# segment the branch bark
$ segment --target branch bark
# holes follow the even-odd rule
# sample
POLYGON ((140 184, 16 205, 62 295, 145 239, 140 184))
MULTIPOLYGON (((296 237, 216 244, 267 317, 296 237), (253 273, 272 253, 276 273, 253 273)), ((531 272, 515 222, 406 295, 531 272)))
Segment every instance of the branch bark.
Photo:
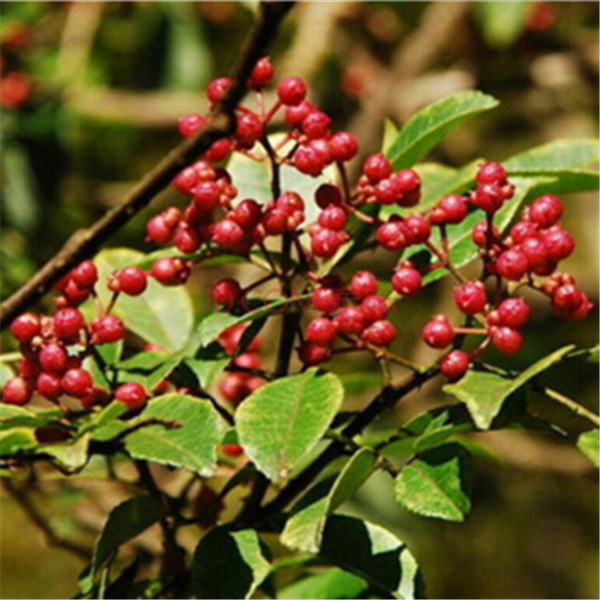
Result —
POLYGON ((121 204, 107 213, 90 228, 77 231, 68 239, 58 253, 39 270, 35 275, 0 306, 0 329, 5 328, 13 318, 46 293, 60 278, 81 261, 93 255, 103 242, 128 222, 162 190, 167 187, 176 175, 216 141, 231 134, 235 126, 235 108, 245 93, 245 84, 257 60, 263 55, 275 36, 281 22, 294 3, 290 2, 262 2, 257 20, 251 31, 238 61, 229 75, 234 82, 228 94, 214 110, 210 126, 177 146, 134 186, 121 204))

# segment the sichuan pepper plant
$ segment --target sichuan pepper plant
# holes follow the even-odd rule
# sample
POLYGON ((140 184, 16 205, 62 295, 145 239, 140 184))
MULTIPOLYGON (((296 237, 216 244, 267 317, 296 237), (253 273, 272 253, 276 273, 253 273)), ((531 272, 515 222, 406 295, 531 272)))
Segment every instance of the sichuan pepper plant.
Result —
MULTIPOLYGON (((11 322, 10 331, 19 348, 10 364, 16 371, 2 389, 0 453, 6 490, 22 498, 24 481, 36 487, 55 469, 67 478, 93 470, 122 485, 130 496, 111 511, 91 550, 47 532, 47 536, 90 559, 80 578, 78 597, 144 597, 246 598, 256 594, 271 597, 323 597, 324 589, 335 589, 336 597, 420 597, 424 582, 415 558, 402 540, 378 525, 344 514, 343 504, 379 469, 390 476, 389 492, 403 508, 428 518, 463 521, 470 511, 470 454, 464 433, 531 426, 561 436, 555 426, 532 413, 523 398, 534 388, 584 419, 591 426, 576 442, 589 459, 597 461, 598 417, 573 400, 545 386, 537 377, 554 365, 597 358, 597 350, 566 345, 536 359, 524 372, 507 371, 494 363, 492 350, 518 355, 528 334, 532 293, 544 298, 556 315, 569 320, 583 320, 594 307, 567 269, 577 242, 559 221, 569 207, 558 194, 598 188, 596 141, 562 139, 495 163, 481 158, 459 169, 422 161, 450 130, 498 104, 492 97, 473 91, 457 93, 418 112, 399 131, 388 125, 384 151, 366 157, 354 182, 347 168, 360 151, 353 134, 332 129, 332 118, 312 103, 304 80, 289 76, 274 84, 272 64, 267 56, 257 62, 248 81, 248 98, 237 106, 234 134, 215 141, 200 159, 182 170, 172 183, 182 199, 147 221, 147 252, 110 248, 76 266, 57 283, 51 314, 23 313, 11 322), (403 324, 416 318, 410 308, 426 287, 444 277, 453 281, 452 309, 421 322, 422 343, 436 351, 430 364, 414 364, 396 338, 403 324), (372 355, 380 367, 382 386, 359 410, 343 403, 350 390, 334 367, 353 354, 372 355), (453 403, 421 413, 391 430, 372 432, 369 427, 406 396, 436 378, 453 403), (244 280, 226 276, 212 285, 210 309, 196 323, 186 282, 195 270, 216 270, 227 263, 239 263, 244 280), (164 540, 156 569, 146 551, 127 563, 119 549, 158 522, 164 540), (372 252, 384 253, 396 265, 383 275, 353 265, 372 252), (276 590, 279 570, 294 568, 297 580, 284 590, 276 590), (276 352, 266 352, 263 328, 269 323, 275 332, 276 352), (192 530, 195 548, 179 540, 183 529, 192 530)), ((211 126, 211 114, 182 116, 178 130, 185 139, 211 126)), ((233 84, 229 78, 218 78, 207 87, 208 102, 218 105, 233 84)))

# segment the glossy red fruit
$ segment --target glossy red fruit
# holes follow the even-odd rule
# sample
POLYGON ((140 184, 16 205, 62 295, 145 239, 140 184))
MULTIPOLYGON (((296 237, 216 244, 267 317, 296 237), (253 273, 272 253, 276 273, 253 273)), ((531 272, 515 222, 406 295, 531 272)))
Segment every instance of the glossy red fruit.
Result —
POLYGON ((339 332, 343 333, 356 335, 362 333, 366 325, 366 321, 363 313, 360 307, 356 306, 348 306, 340 309, 339 313, 334 318, 335 323, 339 332))
POLYGON ((145 405, 147 401, 147 393, 143 386, 138 383, 133 382, 120 385, 115 392, 115 399, 122 402, 131 410, 139 409, 145 405))
POLYGON ((216 208, 219 204, 221 193, 221 187, 214 181, 202 181, 195 186, 193 190, 193 200, 198 209, 203 212, 209 212, 216 208))
POLYGON ((554 229, 556 230, 551 230, 544 234, 542 238, 546 246, 548 253, 548 257, 552 260, 558 262, 567 258, 573 251, 575 247, 575 242, 572 236, 567 232, 561 229, 554 229))
POLYGON ((536 199, 529 207, 529 217, 531 221, 543 228, 547 228, 557 223, 563 213, 563 205, 560 199, 556 195, 547 194, 536 199))
POLYGON ((216 283, 213 288, 213 297, 216 303, 220 305, 225 309, 230 310, 238 303, 242 296, 242 289, 238 281, 231 278, 225 278, 216 283))
POLYGON ((151 274, 157 281, 163 285, 171 286, 185 283, 190 275, 190 270, 184 260, 178 258, 165 257, 157 259, 154 263, 151 270, 151 274))
POLYGON ((463 284, 454 289, 454 296, 455 302, 459 310, 465 314, 472 315, 483 312, 487 301, 487 297, 484 285, 480 280, 463 284))
POLYGON ((380 347, 386 346, 392 343, 396 337, 396 330, 393 324, 389 320, 383 319, 371 323, 363 332, 361 337, 367 342, 380 347))
POLYGON ((322 227, 338 231, 344 230, 347 223, 346 211, 339 206, 334 205, 330 205, 322 211, 318 218, 318 222, 322 227))
POLYGON ((326 228, 320 228, 318 231, 311 235, 311 248, 314 255, 321 258, 328 258, 332 257, 343 243, 343 239, 340 237, 339 232, 326 228))
POLYGON ((67 307, 63 309, 58 310, 53 319, 55 336, 56 335, 60 340, 67 341, 77 338, 81 330, 85 324, 85 320, 83 314, 76 308, 67 307))
POLYGON ((422 276, 418 270, 411 266, 401 266, 394 271, 391 279, 392 287, 396 292, 405 296, 412 296, 419 292, 422 286, 422 276))
POLYGON ((262 213, 262 209, 259 203, 251 199, 245 199, 238 203, 234 209, 228 216, 245 230, 247 231, 252 229, 261 221, 262 213))
MULTIPOLYGON (((310 139, 315 139, 323 137, 327 134, 329 126, 331 123, 331 118, 323 112, 315 110, 308 114, 301 124, 302 132, 310 139)), ((330 148, 327 150, 331 151, 330 148)))
POLYGON ((267 234, 272 235, 280 235, 284 233, 288 230, 288 215, 285 210, 278 208, 274 208, 267 211, 262 221, 263 226, 267 234))
POLYGON ((271 61, 269 57, 263 57, 257 61, 252 71, 249 81, 249 86, 255 90, 260 90, 266 86, 272 79, 274 71, 271 61))
POLYGON ((531 309, 524 299, 520 298, 508 298, 499 305, 498 310, 499 321, 501 324, 514 329, 517 329, 525 325, 529 319, 531 314, 531 309))
POLYGON ((39 354, 39 362, 43 370, 58 373, 65 371, 68 366, 68 355, 66 350, 61 346, 55 343, 51 343, 42 347, 42 348, 39 354))
POLYGON ((315 310, 325 313, 332 313, 339 308, 341 301, 341 293, 335 289, 322 287, 324 288, 317 288, 312 292, 311 297, 312 304, 315 310))
POLYGON ((342 204, 342 195, 338 186, 331 184, 321 184, 317 189, 315 193, 315 200, 317 204, 321 209, 325 209, 331 205, 338 205, 342 204))
POLYGON ((10 379, 6 382, 2 390, 2 402, 6 404, 19 405, 25 405, 30 399, 33 392, 32 385, 23 378, 18 377, 10 379))
POLYGON ((391 173, 391 165, 388 159, 383 154, 379 153, 370 156, 366 159, 363 168, 363 172, 371 182, 376 183, 388 177, 391 173))
POLYGON ((179 133, 184 138, 189 138, 204 128, 208 124, 208 119, 198 114, 189 114, 179 118, 179 133))
POLYGON ((544 241, 536 235, 525 238, 519 245, 519 248, 526 257, 532 269, 542 267, 547 264, 549 257, 548 249, 544 241))
POLYGON ((482 185, 491 184, 501 185, 505 183, 507 175, 503 166, 496 162, 487 162, 480 165, 476 177, 477 183, 482 185))
POLYGON ((388 221, 387 223, 383 223, 377 228, 376 235, 376 239, 379 244, 385 248, 391 250, 398 250, 403 248, 408 244, 402 221, 388 221))
POLYGON ((387 303, 385 297, 372 295, 363 299, 360 305, 365 320, 370 323, 384 319, 387 317, 388 311, 387 303))
POLYGON ((214 142, 208 150, 204 154, 204 159, 212 163, 217 163, 227 158, 233 149, 232 141, 226 138, 222 138, 214 142))
POLYGON ((248 386, 246 373, 227 373, 226 375, 221 381, 219 385, 219 391, 224 398, 229 402, 236 405, 243 401, 251 392, 248 386))
POLYGON ((182 222, 177 228, 173 241, 178 250, 185 254, 192 254, 199 250, 203 240, 197 229, 190 226, 186 222, 182 222))
POLYGON ((560 313, 566 313, 575 311, 583 304, 585 297, 582 291, 573 284, 565 284, 554 290, 552 300, 552 305, 555 310, 560 313))
POLYGON ((294 152, 293 163, 297 170, 305 174, 315 177, 320 175, 326 165, 326 161, 323 156, 314 148, 309 146, 301 146, 294 152))
POLYGON ((130 266, 125 268, 118 272, 117 277, 120 291, 128 295, 137 296, 143 293, 147 286, 147 275, 143 270, 137 267, 130 266))
POLYGON ((332 156, 334 160, 343 162, 351 160, 358 152, 358 142, 355 136, 351 133, 342 131, 333 135, 329 141, 329 145, 332 156))
POLYGON ((35 354, 31 356, 24 356, 18 363, 18 375, 26 379, 30 379, 34 378, 38 376, 41 370, 41 366, 39 364, 38 358, 35 354))
POLYGON ((422 335, 425 342, 431 347, 440 349, 448 346, 453 342, 455 335, 453 327, 445 315, 435 315, 432 320, 427 323, 423 329, 422 335))
POLYGON ((166 224, 163 214, 160 214, 153 217, 147 222, 146 229, 146 241, 147 241, 162 245, 170 243, 172 241, 175 231, 175 227, 171 227, 166 224))
POLYGON ((66 370, 61 380, 61 387, 65 393, 77 398, 81 398, 90 393, 93 382, 91 374, 86 370, 79 368, 66 370))
POLYGON ((496 271, 500 276, 513 281, 518 281, 526 274, 530 267, 529 263, 524 253, 514 247, 503 252, 495 263, 496 271))
POLYGON ((459 223, 466 217, 468 210, 466 200, 462 196, 455 194, 443 197, 439 204, 439 208, 444 212, 444 220, 446 223, 455 224, 459 223))
POLYGON ((238 444, 221 444, 221 451, 228 456, 234 457, 238 457, 244 454, 244 450, 242 446, 238 444))
POLYGON ((337 329, 333 321, 325 317, 317 317, 308 324, 306 331, 306 340, 315 344, 323 346, 330 346, 334 341, 337 334, 337 329))
POLYGON ((279 99, 284 105, 295 106, 301 103, 305 98, 307 91, 307 86, 303 79, 296 77, 289 77, 282 80, 277 87, 277 94, 279 99))
POLYGON ((451 351, 442 357, 440 361, 440 369, 443 375, 450 381, 458 381, 466 372, 470 365, 470 360, 469 356, 466 352, 457 349, 451 351))
POLYGON ((293 126, 298 126, 315 108, 311 103, 306 101, 303 101, 298 104, 293 106, 288 106, 285 111, 285 121, 289 124, 293 126))
POLYGON ((331 356, 331 350, 327 347, 322 346, 309 342, 304 342, 300 347, 298 351, 299 357, 302 363, 309 366, 316 365, 328 360, 331 356))
POLYGON ((10 326, 11 333, 15 339, 22 343, 29 343, 35 336, 40 334, 41 330, 41 322, 39 316, 33 313, 29 312, 21 315, 13 320, 10 326))
POLYGON ((426 242, 431 234, 431 227, 426 218, 418 214, 410 214, 404 221, 402 230, 408 244, 417 244, 426 242))
POLYGON ((56 374, 48 372, 41 372, 36 381, 36 391, 41 395, 50 400, 55 400, 62 394, 61 377, 56 374))
POLYGON ((387 205, 397 203, 401 198, 401 194, 397 186, 391 178, 387 178, 379 181, 376 185, 374 191, 376 199, 380 204, 387 205))
POLYGON ((489 214, 493 214, 501 208, 504 199, 503 197, 502 190, 497 186, 489 184, 485 184, 477 188, 471 198, 472 203, 477 207, 489 214))
POLYGON ((259 117, 255 113, 248 112, 238 117, 235 134, 236 141, 243 148, 250 149, 261 137, 264 131, 263 124, 259 117))
POLYGON ((506 354, 513 354, 519 351, 523 345, 524 339, 520 331, 504 326, 502 326, 494 330, 491 335, 491 341, 497 349, 506 354))
POLYGON ((231 87, 232 83, 232 80, 226 77, 221 77, 215 79, 211 81, 207 87, 206 93, 209 100, 213 104, 218 102, 223 99, 226 94, 231 87))
MULTIPOLYGON (((484 219, 476 224, 472 231, 471 236, 474 243, 481 247, 485 247, 488 243, 487 239, 488 233, 488 222, 484 219)), ((494 226, 492 226, 491 231, 492 242, 496 241, 499 238, 500 234, 499 230, 494 226)))
POLYGON ((93 343, 100 344, 117 342, 124 338, 126 331, 125 325, 121 319, 114 315, 109 315, 97 318, 91 322, 92 338, 93 343))
POLYGON ((538 231, 538 226, 534 223, 530 221, 519 221, 510 229, 510 237, 515 243, 520 244, 528 238, 533 237, 537 237, 538 231))
POLYGON ((375 275, 369 271, 364 270, 356 273, 352 278, 348 288, 351 293, 355 298, 360 299, 366 298, 367 296, 376 295, 378 288, 378 281, 375 275))
POLYGON ((98 270, 94 263, 90 260, 85 260, 76 267, 70 272, 70 277, 78 287, 87 289, 92 288, 98 280, 98 270))

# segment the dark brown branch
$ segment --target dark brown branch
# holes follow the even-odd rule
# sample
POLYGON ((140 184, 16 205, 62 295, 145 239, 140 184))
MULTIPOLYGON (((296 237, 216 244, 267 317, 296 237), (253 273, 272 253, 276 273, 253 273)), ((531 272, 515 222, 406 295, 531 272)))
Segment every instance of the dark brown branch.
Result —
POLYGON ((222 103, 215 108, 210 125, 205 130, 182 142, 151 170, 129 193, 121 204, 109 212, 90 228, 77 231, 69 238, 59 252, 38 271, 31 279, 5 301, 0 308, 0 328, 6 327, 11 320, 26 308, 41 297, 66 273, 81 261, 93 255, 105 240, 128 222, 162 190, 167 187, 176 175, 216 141, 231 134, 235 126, 234 110, 246 91, 245 84, 257 60, 262 56, 273 39, 284 16, 293 7, 293 2, 265 2, 260 5, 259 15, 240 56, 230 75, 234 83, 222 103))

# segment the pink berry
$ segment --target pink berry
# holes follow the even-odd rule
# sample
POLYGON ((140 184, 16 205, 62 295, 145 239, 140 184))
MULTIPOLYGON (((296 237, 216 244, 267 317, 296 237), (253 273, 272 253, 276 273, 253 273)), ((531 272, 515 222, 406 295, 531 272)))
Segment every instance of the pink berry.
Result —
POLYGON ((298 352, 300 360, 306 365, 310 366, 319 364, 329 359, 331 355, 331 350, 327 347, 322 346, 309 342, 304 342, 299 348, 298 352))
POLYGON ((234 250, 244 240, 245 234, 243 229, 235 221, 226 218, 220 221, 215 224, 212 236, 214 242, 225 249, 234 250))
POLYGON ((332 313, 339 308, 341 301, 340 292, 330 288, 318 288, 313 291, 311 297, 312 304, 315 310, 325 313, 332 313))
POLYGON ((355 298, 360 299, 366 298, 367 296, 376 295, 378 288, 378 280, 372 272, 364 270, 357 273, 353 276, 349 286, 349 290, 355 298))
POLYGON ((190 274, 190 269, 182 259, 168 257, 164 257, 156 260, 152 265, 151 274, 160 284, 169 286, 182 284, 187 280, 190 274))
POLYGON ((31 384, 25 380, 19 377, 10 379, 6 382, 2 390, 2 402, 6 404, 19 405, 19 406, 24 405, 30 400, 33 390, 31 384))
POLYGON ((94 263, 90 260, 86 260, 81 263, 70 272, 70 276, 77 286, 84 288, 92 288, 98 280, 98 272, 94 263))
POLYGON ((335 133, 329 141, 330 150, 334 160, 342 162, 351 160, 358 152, 358 142, 355 136, 349 132, 341 132, 335 133))
POLYGON ((326 228, 321 228, 311 236, 311 248, 315 256, 322 258, 330 258, 336 253, 343 242, 337 232, 326 228))
POLYGON ((503 166, 496 162, 487 162, 480 165, 476 178, 477 183, 481 185, 490 184, 503 185, 506 181, 506 172, 503 166))
POLYGON ((54 325, 54 332, 59 339, 65 341, 69 341, 77 338, 81 329, 83 328, 85 321, 83 314, 77 309, 68 307, 60 310, 55 314, 53 319, 54 325))
POLYGON ((388 310, 385 297, 372 295, 363 299, 360 305, 365 320, 370 323, 387 318, 388 310))
POLYGON ((465 314, 472 315, 483 312, 487 301, 487 297, 484 285, 479 281, 474 282, 468 282, 454 289, 454 295, 455 302, 459 310, 465 314))
POLYGON ((48 372, 42 372, 38 377, 36 383, 36 391, 44 397, 50 400, 55 400, 62 394, 61 377, 56 374, 48 372))
POLYGON ((567 232, 561 229, 557 229, 555 230, 551 230, 544 234, 543 239, 548 251, 548 255, 551 260, 558 262, 568 257, 573 251, 575 247, 575 242, 571 235, 567 232))
POLYGON ((407 296, 411 296, 417 293, 422 288, 422 277, 418 270, 411 266, 401 266, 394 271, 391 281, 393 289, 398 293, 407 296))
POLYGON ((236 140, 242 148, 250 149, 261 137, 263 134, 263 124, 257 115, 253 113, 245 113, 239 117, 238 116, 235 136, 236 140))
POLYGON ((147 277, 145 272, 141 268, 130 266, 132 267, 127 267, 118 272, 117 277, 120 291, 128 295, 137 296, 143 293, 147 286, 147 277))
POLYGON ((330 346, 333 342, 337 334, 337 331, 333 321, 325 317, 317 317, 308 324, 306 331, 306 341, 323 346, 330 346))
POLYGON ((143 386, 138 383, 133 382, 120 385, 117 389, 115 395, 116 400, 122 402, 131 410, 139 409, 145 405, 147 400, 147 394, 143 386))
POLYGON ((494 330, 491 335, 491 341, 497 349, 506 354, 513 354, 519 351, 523 344, 524 339, 522 334, 518 330, 503 326, 494 330))
POLYGON ((529 320, 531 313, 531 309, 524 299, 520 298, 508 298, 501 303, 497 309, 500 323, 510 328, 517 329, 523 326, 529 320))
POLYGON ((451 382, 459 380, 464 375, 468 369, 470 364, 470 359, 468 354, 461 350, 456 349, 451 351, 442 357, 440 361, 440 369, 443 375, 451 382))
POLYGON ((381 224, 376 231, 376 239, 379 244, 385 248, 391 250, 398 250, 404 248, 408 243, 404 232, 403 223, 400 221, 395 221, 391 220, 386 223, 381 224))
POLYGON ((393 324, 387 320, 383 319, 371 323, 363 332, 361 337, 367 342, 380 347, 386 346, 392 343, 396 337, 396 330, 393 324))
POLYGON ((230 88, 232 84, 231 79, 225 77, 221 77, 211 81, 207 87, 207 96, 210 102, 214 104, 222 100, 230 88))
POLYGON ((39 354, 39 361, 41 366, 44 371, 58 372, 59 373, 64 371, 68 365, 68 355, 65 349, 61 346, 55 343, 50 343, 44 346, 43 346, 39 354))
POLYGON ((388 177, 391 173, 391 165, 387 158, 382 154, 374 154, 368 157, 365 162, 363 168, 363 172, 371 182, 376 183, 388 177))
POLYGON ((171 242, 176 228, 167 226, 163 215, 159 214, 151 218, 146 225, 146 241, 152 242, 163 245, 171 242))
POLYGON ((231 140, 223 138, 214 142, 208 150, 204 154, 204 159, 212 163, 216 163, 223 160, 227 158, 231 152, 233 148, 231 140))
POLYGON ((203 240, 197 230, 192 227, 186 222, 182 222, 177 228, 173 241, 178 250, 185 254, 194 254, 200 247, 203 240))
POLYGON ((179 119, 179 129, 180 135, 184 138, 188 138, 204 128, 208 122, 207 118, 197 114, 189 114, 179 119))
POLYGON ((242 295, 242 290, 240 285, 236 280, 229 278, 221 280, 214 285, 213 290, 213 297, 216 303, 222 306, 227 310, 231 310, 239 301, 242 295))
POLYGON ((349 334, 354 334, 354 335, 362 333, 366 325, 364 315, 360 307, 354 306, 348 306, 342 308, 339 313, 335 316, 334 320, 337 326, 339 332, 349 334))
POLYGON ((271 61, 269 57, 264 57, 258 60, 252 71, 249 82, 249 86, 253 89, 260 90, 266 86, 272 79, 274 71, 271 61))
POLYGON ((330 205, 319 215, 318 222, 322 227, 338 231, 344 230, 347 223, 347 219, 345 210, 339 206, 330 205))
POLYGON ((431 347, 440 349, 449 346, 453 341, 455 336, 453 327, 445 315, 435 315, 432 320, 427 323, 423 329, 422 335, 425 342, 431 347))
POLYGON ((93 335, 92 339, 93 343, 100 344, 111 343, 119 341, 124 338, 126 331, 125 325, 121 319, 114 315, 108 315, 106 316, 97 318, 91 322, 91 327, 93 335))
POLYGON ((529 208, 529 217, 531 221, 543 228, 547 228, 557 223, 563 212, 563 205, 560 199, 554 195, 549 194, 540 197, 533 202, 529 208))
POLYGON ((301 103, 305 98, 307 91, 307 86, 303 79, 296 77, 289 77, 282 80, 277 87, 277 94, 279 99, 284 105, 295 106, 301 103))
POLYGON ((512 281, 519 281, 526 273, 529 269, 530 265, 525 255, 520 250, 513 248, 505 251, 499 256, 495 266, 498 275, 512 281))
POLYGON ((92 377, 88 371, 80 368, 74 368, 66 371, 61 380, 61 387, 64 392, 74 397, 80 398, 87 395, 91 390, 93 383, 92 377))
POLYGON ((36 336, 40 334, 41 330, 41 325, 40 318, 34 313, 29 312, 21 315, 13 320, 10 327, 11 333, 15 339, 22 343, 28 343, 36 336))

